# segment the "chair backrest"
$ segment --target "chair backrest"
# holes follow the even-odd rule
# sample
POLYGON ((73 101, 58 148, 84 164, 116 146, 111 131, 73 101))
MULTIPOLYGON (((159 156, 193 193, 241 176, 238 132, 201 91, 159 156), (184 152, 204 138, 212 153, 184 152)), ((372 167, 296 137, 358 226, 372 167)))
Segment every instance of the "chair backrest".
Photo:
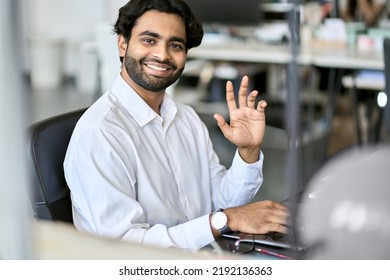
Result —
POLYGON ((390 136, 390 38, 385 38, 383 43, 385 74, 385 90, 387 97, 388 98, 387 103, 384 109, 384 126, 387 136, 390 136))
POLYGON ((72 223, 72 209, 70 195, 70 191, 65 181, 63 169, 63 162, 70 138, 77 122, 86 109, 85 108, 59 115, 43 120, 31 125, 28 129, 29 136, 28 153, 31 181, 30 198, 32 205, 35 219, 42 219, 54 221, 58 220, 72 223))

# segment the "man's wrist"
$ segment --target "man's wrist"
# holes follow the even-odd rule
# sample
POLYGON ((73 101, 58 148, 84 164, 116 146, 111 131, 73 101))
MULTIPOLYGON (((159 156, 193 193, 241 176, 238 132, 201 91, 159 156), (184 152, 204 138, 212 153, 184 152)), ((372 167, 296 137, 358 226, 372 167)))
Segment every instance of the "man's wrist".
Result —
POLYGON ((229 227, 228 226, 228 217, 225 212, 224 214, 224 209, 218 209, 214 211, 214 212, 210 214, 210 223, 212 231, 214 236, 217 237, 226 232, 230 231, 229 227))
POLYGON ((261 151, 260 147, 256 147, 254 148, 238 148, 238 152, 240 156, 243 161, 249 164, 257 162, 260 158, 260 151, 261 151))
POLYGON ((232 208, 228 208, 224 209, 224 213, 227 215, 228 219, 228 220, 227 224, 230 230, 235 231, 238 229, 238 228, 235 217, 234 212, 235 214, 235 209, 238 207, 234 207, 232 208))

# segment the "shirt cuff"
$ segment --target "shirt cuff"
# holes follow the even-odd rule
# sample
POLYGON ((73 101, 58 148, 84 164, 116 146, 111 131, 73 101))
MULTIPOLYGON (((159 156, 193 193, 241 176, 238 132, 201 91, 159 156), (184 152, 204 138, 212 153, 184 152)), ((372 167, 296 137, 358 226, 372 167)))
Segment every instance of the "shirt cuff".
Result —
POLYGON ((194 250, 198 250, 204 247, 214 241, 214 237, 212 231, 210 227, 209 214, 207 214, 193 220, 189 223, 185 223, 185 234, 186 238, 189 243, 189 247, 194 250))
POLYGON ((263 162, 264 156, 261 150, 260 151, 259 156, 259 160, 253 163, 246 163, 241 157, 238 151, 238 149, 236 149, 235 156, 234 155, 234 160, 239 159, 239 161, 245 165, 249 166, 252 165, 260 165, 261 168, 263 164, 263 162))

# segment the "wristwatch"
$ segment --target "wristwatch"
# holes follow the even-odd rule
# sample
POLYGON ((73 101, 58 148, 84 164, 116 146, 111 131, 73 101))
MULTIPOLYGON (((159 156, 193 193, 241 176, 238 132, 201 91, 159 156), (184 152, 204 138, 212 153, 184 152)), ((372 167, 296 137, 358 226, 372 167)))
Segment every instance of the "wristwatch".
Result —
POLYGON ((225 210, 221 208, 216 210, 211 214, 211 225, 214 229, 219 231, 222 234, 230 231, 230 230, 227 224, 228 219, 226 214, 222 211, 225 210))

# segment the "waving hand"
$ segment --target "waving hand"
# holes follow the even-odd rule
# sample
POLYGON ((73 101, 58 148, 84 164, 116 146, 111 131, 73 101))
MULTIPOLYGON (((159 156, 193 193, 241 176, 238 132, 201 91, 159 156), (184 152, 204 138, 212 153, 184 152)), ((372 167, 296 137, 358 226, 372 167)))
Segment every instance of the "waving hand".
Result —
POLYGON ((259 93, 255 90, 247 94, 249 82, 249 77, 243 76, 238 94, 238 107, 236 104, 233 85, 231 81, 226 82, 226 97, 230 119, 230 124, 227 123, 223 116, 219 114, 215 114, 214 117, 217 121, 218 125, 226 138, 238 147, 240 155, 244 161, 249 163, 257 161, 265 131, 265 108, 268 104, 263 100, 259 101, 256 106, 256 98, 259 93))

